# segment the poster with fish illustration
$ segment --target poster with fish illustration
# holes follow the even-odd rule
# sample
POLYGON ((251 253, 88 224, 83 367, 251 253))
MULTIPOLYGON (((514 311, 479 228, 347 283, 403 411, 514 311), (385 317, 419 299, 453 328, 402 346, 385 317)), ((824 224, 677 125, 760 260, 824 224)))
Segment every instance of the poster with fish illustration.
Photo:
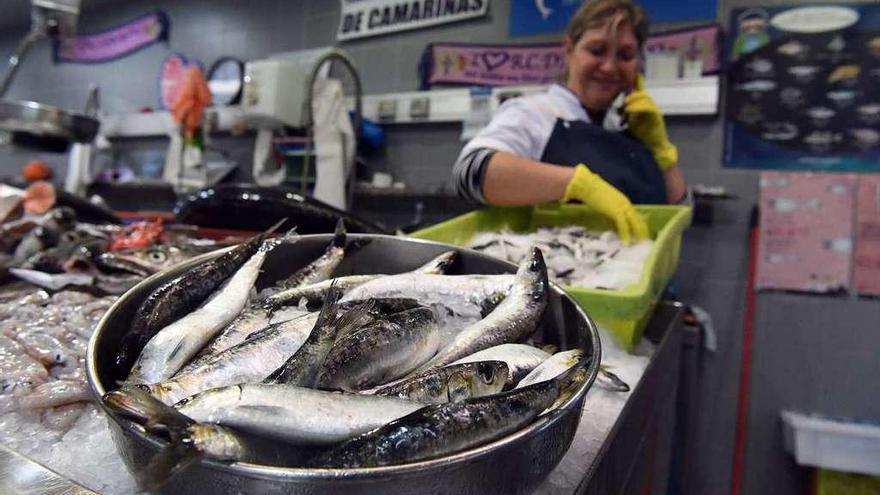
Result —
POLYGON ((794 7, 752 7, 732 10, 728 57, 730 62, 726 102, 724 165, 732 168, 851 171, 880 171, 880 4, 794 7))
POLYGON ((756 285, 759 289, 778 289, 825 293, 849 289, 852 260, 853 232, 853 212, 858 174, 783 172, 763 172, 760 182, 760 227, 756 285))

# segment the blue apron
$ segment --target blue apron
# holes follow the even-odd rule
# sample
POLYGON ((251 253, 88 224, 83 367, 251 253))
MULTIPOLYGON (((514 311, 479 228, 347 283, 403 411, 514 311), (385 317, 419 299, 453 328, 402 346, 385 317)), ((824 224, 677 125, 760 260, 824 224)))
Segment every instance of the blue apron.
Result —
POLYGON ((664 178, 649 150, 629 134, 609 131, 599 126, 580 120, 569 121, 558 119, 541 157, 542 162, 554 164, 572 166, 583 163, 592 171, 614 186, 629 198, 631 202, 639 204, 667 204, 667 198, 664 178))

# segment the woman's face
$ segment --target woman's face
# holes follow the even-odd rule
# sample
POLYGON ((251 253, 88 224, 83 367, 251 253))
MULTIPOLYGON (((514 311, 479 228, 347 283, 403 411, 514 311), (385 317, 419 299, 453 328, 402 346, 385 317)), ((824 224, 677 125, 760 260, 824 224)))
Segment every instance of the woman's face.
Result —
POLYGON ((629 89, 634 85, 639 68, 639 52, 637 40, 633 31, 629 24, 622 23, 618 27, 616 35, 616 43, 612 43, 612 33, 605 27, 596 28, 585 31, 575 43, 567 37, 565 41, 566 59, 569 72, 567 83, 567 87, 575 93, 587 109, 601 111, 607 110, 619 93, 629 89))

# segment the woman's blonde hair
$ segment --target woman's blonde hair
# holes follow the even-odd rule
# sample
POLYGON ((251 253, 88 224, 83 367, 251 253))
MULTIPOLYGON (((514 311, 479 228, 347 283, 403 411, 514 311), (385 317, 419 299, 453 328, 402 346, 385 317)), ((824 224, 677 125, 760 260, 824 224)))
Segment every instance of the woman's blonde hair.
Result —
POLYGON ((622 24, 628 24, 632 29, 636 37, 639 49, 641 49, 648 36, 648 21, 645 11, 640 7, 634 4, 629 0, 586 0, 570 20, 565 36, 575 45, 585 31, 596 28, 606 27, 615 40, 618 27, 622 24))

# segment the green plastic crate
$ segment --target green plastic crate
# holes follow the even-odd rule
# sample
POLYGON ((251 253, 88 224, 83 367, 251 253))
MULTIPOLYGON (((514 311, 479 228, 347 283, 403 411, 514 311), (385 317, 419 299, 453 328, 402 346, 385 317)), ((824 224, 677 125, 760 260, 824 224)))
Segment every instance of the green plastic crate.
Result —
POLYGON ((816 495, 880 495, 880 477, 858 474, 840 472, 824 469, 817 469, 816 495))
MULTIPOLYGON (((572 287, 564 288, 585 310, 592 318, 610 330, 625 349, 631 352, 638 342, 660 296, 677 267, 683 230, 690 224, 691 212, 690 207, 667 205, 640 205, 636 208, 642 213, 655 241, 655 245, 647 260, 645 268, 638 282, 618 291, 572 287)), ((582 205, 560 205, 556 204, 533 207, 491 208, 474 211, 410 234, 414 237, 462 246, 466 246, 476 233, 491 231, 499 231, 505 228, 518 232, 530 232, 544 226, 580 225, 593 230, 613 230, 613 224, 605 217, 582 205)))

